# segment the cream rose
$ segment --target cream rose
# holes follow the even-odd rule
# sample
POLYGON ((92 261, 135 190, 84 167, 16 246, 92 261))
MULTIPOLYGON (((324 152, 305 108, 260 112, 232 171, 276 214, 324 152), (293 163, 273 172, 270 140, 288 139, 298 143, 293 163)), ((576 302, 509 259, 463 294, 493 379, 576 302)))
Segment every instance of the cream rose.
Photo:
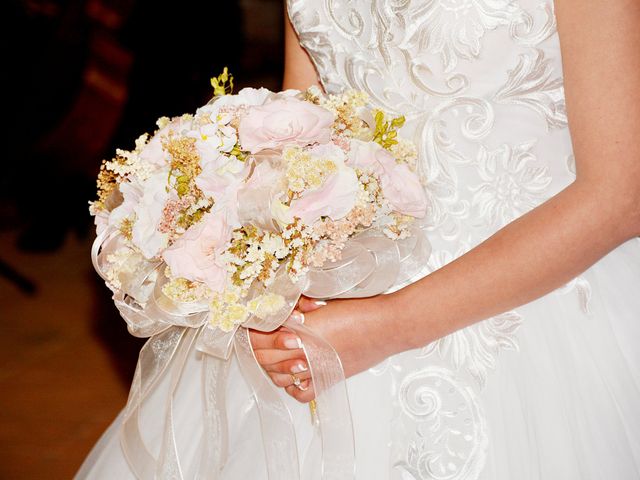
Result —
POLYGON ((252 108, 241 121, 239 127, 239 137, 242 148, 254 154, 267 149, 274 149, 279 150, 286 145, 306 146, 316 143, 328 143, 331 138, 331 128, 334 121, 334 115, 326 109, 293 97, 278 98, 262 106, 252 108))

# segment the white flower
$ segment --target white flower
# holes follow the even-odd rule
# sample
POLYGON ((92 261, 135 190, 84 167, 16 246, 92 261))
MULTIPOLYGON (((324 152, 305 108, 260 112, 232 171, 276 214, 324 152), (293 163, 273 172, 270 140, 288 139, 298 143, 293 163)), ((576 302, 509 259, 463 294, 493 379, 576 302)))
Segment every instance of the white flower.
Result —
POLYGON ((244 88, 234 95, 227 95, 218 97, 209 105, 214 107, 215 109, 219 109, 223 106, 237 106, 244 105, 248 106, 263 105, 269 99, 274 98, 275 94, 267 89, 263 88, 256 89, 254 88, 244 88))
POLYGON ((266 234, 264 238, 262 243, 264 250, 274 255, 276 258, 280 259, 285 258, 289 254, 289 250, 286 246, 282 237, 278 235, 272 234, 266 234))
POLYGON ((132 229, 132 241, 148 259, 154 258, 167 246, 168 240, 168 234, 159 232, 157 228, 161 219, 164 207, 170 195, 167 188, 168 170, 163 170, 151 176, 143 185, 143 194, 139 202, 134 208, 136 219, 132 229))
POLYGON ((235 202, 236 200, 237 191, 242 187, 244 180, 248 173, 250 167, 247 163, 240 161, 234 156, 229 156, 218 153, 215 157, 207 158, 201 157, 200 162, 201 172, 196 179, 196 185, 208 196, 213 197, 217 204, 227 200, 235 202))
POLYGON ((259 244, 254 243, 249 245, 245 258, 246 261, 251 263, 261 261, 264 257, 264 252, 261 248, 259 244))
POLYGON ((192 122, 192 115, 183 115, 170 120, 165 117, 158 120, 158 125, 160 128, 146 145, 140 149, 139 154, 140 160, 145 164, 154 168, 154 170, 158 168, 165 168, 170 162, 170 156, 167 151, 163 149, 163 144, 171 135, 183 135, 191 128, 192 122))
POLYGON ((131 182, 123 182, 119 185, 119 189, 122 195, 123 199, 122 203, 117 207, 113 209, 109 215, 109 225, 114 228, 118 228, 123 220, 127 218, 131 218, 134 214, 135 209, 138 205, 143 195, 143 189, 141 184, 135 180, 131 182))
POLYGON ((95 202, 90 202, 90 214, 94 216, 94 222, 96 226, 96 231, 97 235, 101 235, 105 230, 109 223, 109 212, 103 209, 99 209, 95 207, 95 202))
POLYGON ((141 256, 133 249, 127 246, 119 248, 112 253, 106 256, 107 267, 104 269, 107 285, 113 290, 117 290, 122 288, 122 281, 132 274, 136 272, 143 260, 141 256))

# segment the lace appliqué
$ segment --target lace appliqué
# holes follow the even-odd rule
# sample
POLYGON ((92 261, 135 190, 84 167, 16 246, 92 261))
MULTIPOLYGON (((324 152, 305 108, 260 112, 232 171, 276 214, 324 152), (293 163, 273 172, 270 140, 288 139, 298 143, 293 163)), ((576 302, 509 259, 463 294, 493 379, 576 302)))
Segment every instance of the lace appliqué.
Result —
MULTIPOLYGON (((552 162, 562 162, 553 139, 568 135, 566 114, 553 0, 288 0, 289 12, 302 44, 316 65, 324 88, 333 93, 348 88, 366 91, 374 105, 407 118, 404 134, 413 136, 419 151, 418 167, 428 197, 428 226, 434 253, 428 265, 434 270, 453 260, 504 225, 541 203, 550 195, 552 162)), ((478 393, 485 385, 503 350, 518 350, 517 334, 523 320, 517 312, 507 312, 461 330, 419 350, 388 359, 368 371, 375 376, 389 375, 394 405, 394 430, 389 438, 395 478, 422 480, 478 480, 484 465, 487 446, 487 429, 478 393)), ((574 177, 567 173, 554 179, 554 188, 571 182, 574 177)), ((389 478, 388 472, 381 472, 380 478, 389 478)))
POLYGON ((514 22, 510 26, 510 35, 517 41, 525 45, 534 46, 544 41, 556 33, 557 26, 553 2, 545 2, 539 4, 534 14, 524 10, 521 23, 514 22), (542 17, 542 26, 536 29, 537 19, 542 17))
POLYGON ((424 347, 419 357, 427 357, 437 352, 440 357, 449 361, 455 370, 464 369, 473 377, 480 387, 485 386, 489 370, 496 369, 498 356, 501 350, 518 350, 518 345, 515 334, 522 323, 522 318, 517 312, 506 312, 446 336, 424 347))
POLYGON ((460 222, 470 215, 469 201, 463 198, 456 172, 456 165, 472 164, 471 160, 457 148, 456 142, 451 138, 451 132, 458 126, 462 138, 469 141, 477 141, 487 136, 494 125, 495 115, 491 104, 483 99, 468 97, 460 97, 443 103, 433 110, 423 125, 418 127, 415 140, 419 147, 421 156, 424 160, 419 166, 418 172, 425 181, 429 210, 427 216, 431 225, 446 238, 457 238, 461 228, 460 222))
POLYGON ((584 314, 592 314, 590 305, 592 294, 592 289, 590 284, 584 277, 576 277, 562 287, 556 290, 556 294, 567 294, 574 291, 578 296, 580 308, 584 314))
POLYGON ((484 465, 488 440, 485 421, 479 402, 473 390, 457 380, 451 371, 438 367, 429 367, 405 376, 400 386, 399 393, 400 406, 407 415, 415 420, 417 439, 410 443, 405 459, 398 462, 393 466, 415 480, 476 480, 484 465))
POLYGON ((519 55, 517 66, 508 72, 508 79, 504 86, 500 88, 493 99, 499 103, 511 103, 532 109, 541 115, 546 121, 549 129, 567 127, 567 120, 563 84, 563 79, 558 77, 553 78, 555 71, 550 59, 545 58, 544 52, 539 49, 519 55))
POLYGON ((451 72, 457 65, 459 59, 471 59, 478 58, 482 44, 481 40, 485 33, 502 25, 507 25, 519 18, 522 12, 516 1, 510 0, 430 0, 424 2, 420 9, 424 11, 424 24, 430 26, 426 31, 428 49, 440 55, 446 72, 451 72))
POLYGON ((478 186, 468 188, 473 192, 472 204, 477 214, 476 219, 491 226, 503 226, 540 204, 546 197, 546 191, 551 182, 546 165, 541 165, 531 151, 535 142, 527 142, 514 147, 505 144, 494 150, 490 150, 484 146, 480 146, 477 163, 479 175, 482 181, 478 186))
MULTIPOLYGON (((514 311, 510 311, 472 325, 441 338, 422 348, 416 357, 425 359, 436 354, 442 359, 456 372, 466 371, 473 379, 479 388, 483 388, 486 383, 489 371, 496 368, 499 354, 503 350, 519 350, 516 333, 522 323, 522 316, 514 311)), ((469 245, 463 245, 459 251, 454 255, 446 251, 438 251, 433 253, 429 263, 430 267, 434 270, 441 268, 463 254, 469 249, 469 245)))

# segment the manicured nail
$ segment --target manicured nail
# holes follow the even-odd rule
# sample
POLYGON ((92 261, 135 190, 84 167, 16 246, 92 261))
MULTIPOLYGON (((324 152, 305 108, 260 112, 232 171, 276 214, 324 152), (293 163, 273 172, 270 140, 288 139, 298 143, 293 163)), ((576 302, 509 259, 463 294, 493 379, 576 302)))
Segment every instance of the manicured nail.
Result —
POLYGON ((302 341, 297 337, 291 337, 284 340, 284 346, 289 349, 297 349, 302 348, 302 341))
POLYGON ((290 316, 290 318, 291 320, 301 324, 304 324, 305 318, 303 313, 296 311, 294 311, 290 316))
POLYGON ((327 304, 327 302, 322 300, 317 300, 313 302, 316 306, 326 306, 327 304))
POLYGON ((291 372, 295 374, 296 373, 306 372, 309 369, 302 363, 297 363, 291 368, 291 372))

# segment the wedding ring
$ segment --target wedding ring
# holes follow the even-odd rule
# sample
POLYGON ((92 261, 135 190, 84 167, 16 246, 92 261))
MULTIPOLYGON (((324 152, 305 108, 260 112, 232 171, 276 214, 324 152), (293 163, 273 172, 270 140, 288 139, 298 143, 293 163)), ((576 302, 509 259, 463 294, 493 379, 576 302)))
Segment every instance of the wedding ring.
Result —
POLYGON ((292 378, 293 384, 295 387, 300 389, 301 384, 301 380, 294 374, 290 374, 291 378, 292 378))
POLYGON ((292 378, 293 384, 296 388, 302 391, 306 391, 308 389, 308 385, 307 387, 303 387, 300 379, 294 374, 290 374, 291 378, 292 378))

